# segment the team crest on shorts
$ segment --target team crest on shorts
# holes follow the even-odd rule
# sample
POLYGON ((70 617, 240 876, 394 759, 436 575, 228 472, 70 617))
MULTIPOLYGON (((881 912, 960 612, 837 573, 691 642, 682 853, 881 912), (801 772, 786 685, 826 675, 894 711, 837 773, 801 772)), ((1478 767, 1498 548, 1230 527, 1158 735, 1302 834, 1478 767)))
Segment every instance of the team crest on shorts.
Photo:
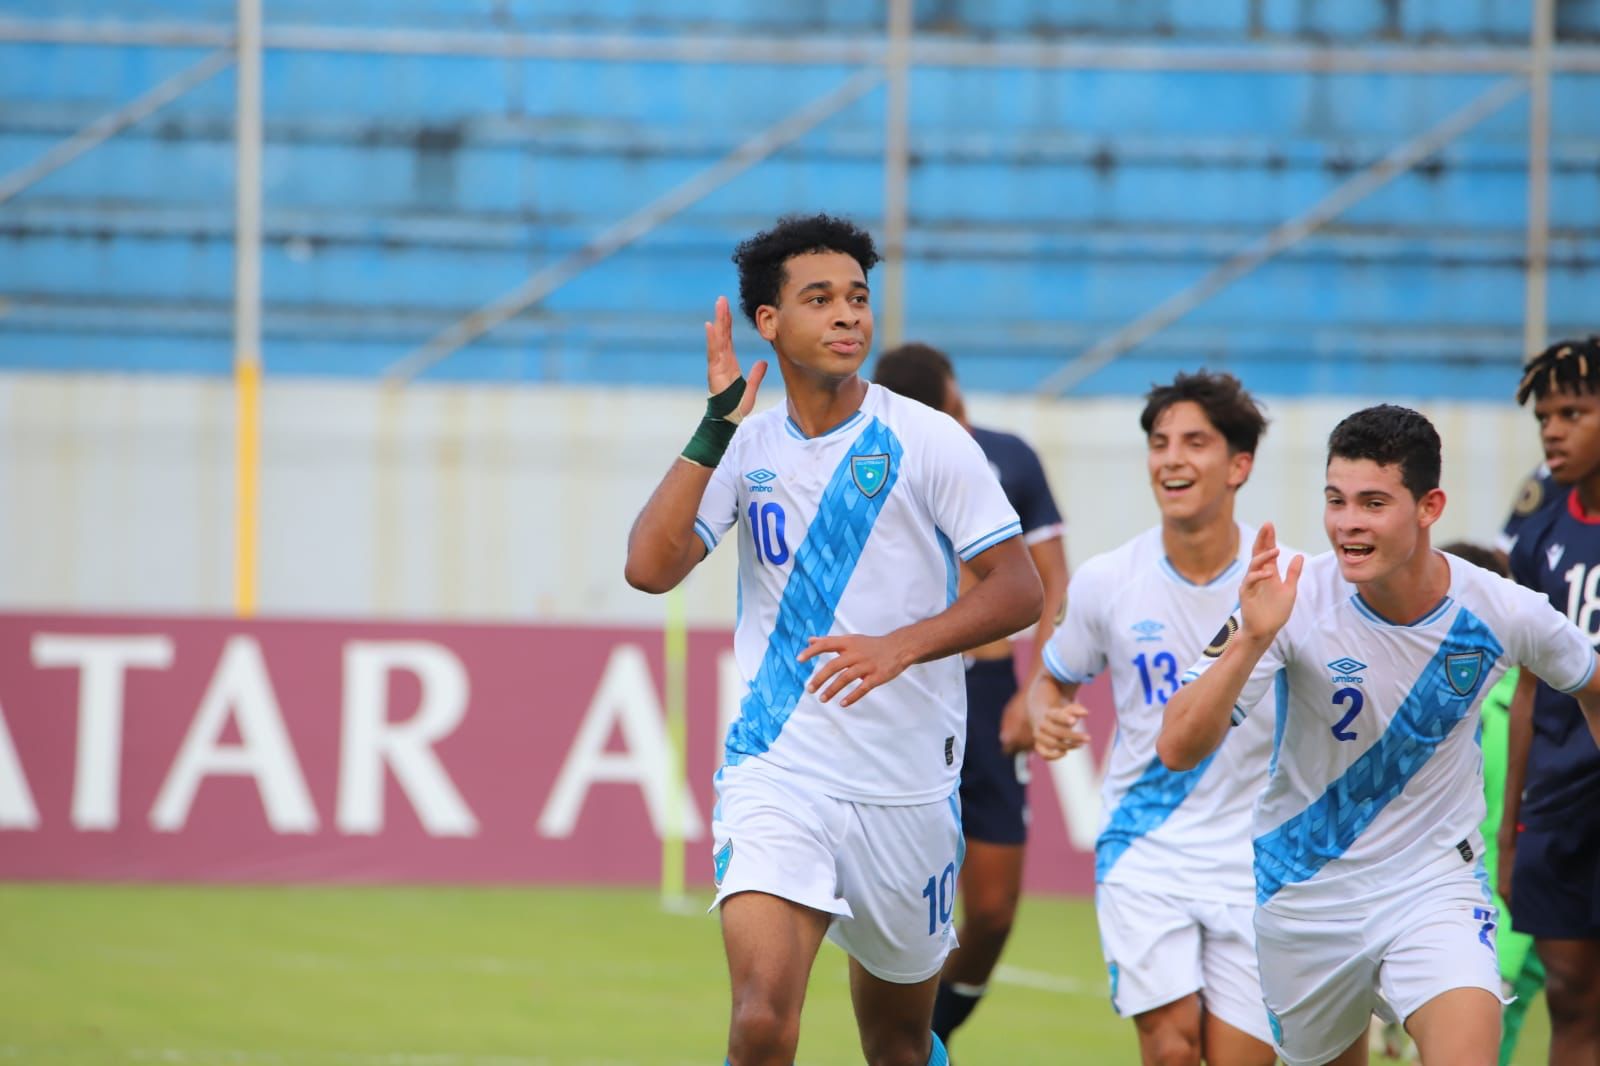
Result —
POLYGON ((726 874, 731 858, 733 847, 731 838, 714 854, 714 878, 716 885, 720 886, 726 874))
POLYGON ((851 471, 854 482, 863 495, 869 498, 876 496, 886 484, 890 458, 888 454, 851 456, 851 471))
POLYGON ((1483 657, 1482 651, 1447 654, 1445 662, 1446 677, 1451 688, 1457 695, 1465 697, 1471 693, 1479 678, 1482 669, 1483 657))

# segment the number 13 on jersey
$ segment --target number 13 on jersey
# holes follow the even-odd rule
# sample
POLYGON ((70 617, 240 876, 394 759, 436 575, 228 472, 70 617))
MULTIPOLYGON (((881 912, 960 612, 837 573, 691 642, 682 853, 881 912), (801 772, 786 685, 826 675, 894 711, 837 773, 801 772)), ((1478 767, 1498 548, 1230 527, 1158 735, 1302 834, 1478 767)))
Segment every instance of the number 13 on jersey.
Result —
POLYGON ((1158 701, 1164 705, 1179 689, 1178 663, 1172 652, 1162 651, 1148 658, 1143 654, 1136 656, 1132 662, 1138 670, 1143 689, 1144 701, 1147 706, 1158 701))

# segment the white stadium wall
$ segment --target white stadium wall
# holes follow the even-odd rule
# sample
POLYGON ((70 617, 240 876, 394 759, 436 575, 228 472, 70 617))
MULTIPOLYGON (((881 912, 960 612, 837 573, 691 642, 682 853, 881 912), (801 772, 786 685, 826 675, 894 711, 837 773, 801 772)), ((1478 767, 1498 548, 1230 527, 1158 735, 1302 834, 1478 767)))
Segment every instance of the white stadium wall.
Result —
MULTIPOLYGON (((263 403, 259 599, 263 616, 530 621, 599 624, 653 624, 662 617, 661 600, 629 590, 620 577, 625 540, 631 519, 692 428, 702 401, 698 390, 420 385, 396 391, 368 381, 267 380, 263 403)), ((215 378, 10 374, 0 376, 0 501, 0 606, 10 610, 225 614, 231 609, 234 475, 231 386, 215 378)), ((981 394, 969 400, 976 422, 1021 433, 1038 447, 1068 520, 1069 552, 1078 561, 1116 544, 1155 519, 1145 478, 1136 400, 1046 401, 981 394)), ((1539 459, 1530 414, 1511 406, 1392 399, 1417 404, 1437 422, 1445 444, 1444 486, 1451 501, 1438 529, 1441 538, 1492 539, 1519 482, 1539 459)), ((1247 521, 1276 520, 1284 541, 1316 551, 1321 547, 1320 494, 1324 438, 1338 419, 1364 402, 1357 399, 1269 400, 1272 424, 1239 509, 1247 521)), ((690 624, 726 628, 734 617, 733 552, 723 551, 689 582, 686 597, 690 624)))

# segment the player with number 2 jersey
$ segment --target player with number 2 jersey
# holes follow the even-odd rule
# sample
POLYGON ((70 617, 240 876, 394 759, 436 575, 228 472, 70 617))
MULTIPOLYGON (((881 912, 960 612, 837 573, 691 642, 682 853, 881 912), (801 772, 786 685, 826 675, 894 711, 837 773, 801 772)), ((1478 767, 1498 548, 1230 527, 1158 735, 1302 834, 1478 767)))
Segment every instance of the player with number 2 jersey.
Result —
POLYGON ((1498 918, 1486 885, 1478 827, 1484 815, 1477 715, 1482 696, 1510 665, 1521 665, 1600 712, 1595 654, 1586 637, 1535 593, 1431 547, 1428 531, 1443 511, 1439 436, 1423 415, 1383 404, 1345 418, 1329 437, 1324 523, 1333 551, 1308 560, 1297 556, 1283 572, 1271 525, 1263 526, 1226 635, 1188 672, 1189 683, 1168 703, 1158 749, 1166 765, 1183 769, 1202 758, 1265 697, 1274 696, 1273 767, 1254 819, 1257 945, 1265 997, 1282 1057, 1291 1064, 1364 1063, 1370 1014, 1404 1022, 1426 1063, 1492 1064, 1500 1043, 1500 983, 1493 936, 1498 918))

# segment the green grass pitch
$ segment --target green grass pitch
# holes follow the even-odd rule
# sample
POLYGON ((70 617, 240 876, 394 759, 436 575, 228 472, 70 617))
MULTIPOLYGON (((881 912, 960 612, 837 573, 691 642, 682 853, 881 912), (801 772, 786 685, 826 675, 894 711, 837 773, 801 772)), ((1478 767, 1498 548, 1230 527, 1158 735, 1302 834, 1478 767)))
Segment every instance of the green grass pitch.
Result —
MULTIPOLYGON (((728 991, 717 926, 696 896, 691 914, 666 913, 651 892, 612 889, 258 888, 24 885, 0 885, 0 1063, 228 1066, 711 1066, 723 1057, 728 991)), ((999 980, 951 1049, 960 1066, 1138 1062, 1132 1027, 1109 1010, 1091 906, 1083 900, 1026 899, 999 980)), ((846 987, 844 955, 825 945, 810 985, 798 1062, 803 1066, 859 1064, 846 987)), ((1544 1062, 1547 1032, 1541 1002, 1534 1011, 1517 1062, 1544 1062)))

